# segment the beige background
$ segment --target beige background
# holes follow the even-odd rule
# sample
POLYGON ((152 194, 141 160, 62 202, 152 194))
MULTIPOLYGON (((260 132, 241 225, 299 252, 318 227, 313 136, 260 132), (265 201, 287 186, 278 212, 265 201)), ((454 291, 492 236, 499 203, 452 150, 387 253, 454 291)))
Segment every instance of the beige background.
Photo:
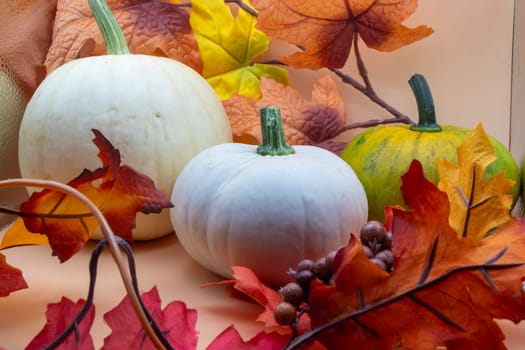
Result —
MULTIPOLYGON (((524 103, 522 99, 525 79, 523 58, 525 29, 523 1, 516 1, 519 21, 515 26, 517 31, 513 41, 514 1, 508 0, 422 0, 417 11, 406 24, 410 26, 426 24, 434 28, 435 33, 426 39, 392 53, 383 53, 361 48, 371 79, 378 93, 398 109, 414 118, 417 110, 406 80, 415 72, 424 74, 431 85, 441 123, 473 127, 481 121, 487 131, 511 147, 515 155, 520 156, 525 148, 520 132, 523 128, 524 103), (515 47, 514 65, 512 59, 513 43, 515 47)), ((196 308, 200 312, 197 327, 200 332, 199 348, 203 349, 216 335, 233 322, 245 337, 253 336, 261 327, 253 321, 261 309, 254 305, 232 298, 223 287, 201 289, 200 284, 221 279, 204 270, 188 257, 173 236, 152 242, 135 245, 140 285, 144 291, 157 284, 165 306, 171 300, 185 300, 189 308, 196 308)), ((0 345, 12 350, 21 349, 43 327, 46 303, 57 302, 63 294, 74 300, 86 296, 88 279, 87 266, 90 246, 65 264, 60 264, 50 254, 49 247, 23 247, 3 251, 10 263, 22 269, 30 288, 0 299, 0 345)), ((104 254, 101 264, 95 298, 97 315, 93 329, 96 348, 102 344, 102 340, 109 332, 102 319, 102 314, 115 305, 124 295, 124 289, 109 254, 104 254)), ((340 88, 345 97, 350 121, 388 117, 384 110, 372 105, 364 96, 341 83, 340 88)), ((308 98, 313 83, 323 72, 296 71, 291 73, 292 84, 301 88, 308 98)), ((502 322, 509 349, 520 349, 525 340, 525 328, 502 322)), ((269 56, 274 56, 287 49, 286 45, 275 45, 269 56)), ((346 71, 356 77, 353 62, 349 62, 346 71)))

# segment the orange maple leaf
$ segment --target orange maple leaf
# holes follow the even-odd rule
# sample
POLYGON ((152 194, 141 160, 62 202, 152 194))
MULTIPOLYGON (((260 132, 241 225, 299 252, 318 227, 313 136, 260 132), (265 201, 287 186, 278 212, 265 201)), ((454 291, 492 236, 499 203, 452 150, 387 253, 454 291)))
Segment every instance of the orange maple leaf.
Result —
MULTIPOLYGON (((185 9, 171 4, 154 1, 124 0, 108 0, 107 3, 121 26, 129 46, 130 51, 136 54, 163 55, 178 60, 199 72, 203 69, 197 44, 189 23, 189 14, 185 9)), ((48 73, 64 63, 76 58, 103 54, 107 51, 105 45, 89 6, 88 1, 82 0, 58 0, 56 18, 53 31, 53 40, 45 62, 48 73)))
POLYGON ((296 53, 284 58, 285 62, 293 67, 300 68, 318 69, 324 67, 339 68, 343 67, 349 55, 353 43, 359 34, 368 47, 383 51, 392 51, 421 39, 431 34, 433 30, 425 26, 419 26, 415 28, 408 28, 401 24, 406 19, 417 9, 417 0, 329 0, 325 1, 311 0, 251 0, 252 5, 259 11, 258 23, 257 27, 274 38, 287 41, 292 44, 302 47, 305 51, 296 53))
POLYGON ((51 42, 53 22, 57 0, 18 0, 16 1, 1 1, 0 6, 0 48, 0 69, 9 75, 21 86, 27 98, 31 96, 38 85, 45 77, 44 61, 51 42))
POLYGON ((317 338, 328 348, 350 348, 383 349, 397 347, 405 349, 421 349, 445 346, 450 350, 470 348, 481 349, 504 349, 502 332, 493 319, 508 319, 516 322, 525 319, 525 294, 522 289, 522 280, 525 273, 525 220, 510 220, 495 233, 478 244, 468 237, 461 239, 448 224, 448 197, 424 177, 421 164, 415 160, 404 178, 402 191, 409 210, 394 208, 386 212, 392 213, 391 224, 394 261, 393 271, 389 276, 368 260, 359 241, 352 237, 347 247, 339 251, 334 262, 336 269, 331 285, 326 285, 317 280, 311 282, 309 302, 312 331, 295 339, 289 348, 294 349, 303 342, 317 338))
POLYGON ((311 100, 305 100, 297 90, 290 86, 282 84, 272 79, 261 77, 261 87, 262 96, 259 100, 251 99, 235 94, 231 99, 222 101, 232 126, 233 138, 235 142, 254 144, 261 144, 261 133, 259 109, 269 105, 276 105, 280 107, 287 140, 291 145, 317 145, 331 150, 336 153, 340 153, 345 146, 344 142, 338 142, 332 139, 346 122, 346 115, 344 101, 338 90, 335 82, 330 76, 326 75, 317 80, 313 87, 311 100))
MULTIPOLYGON (((86 169, 77 177, 67 184, 84 194, 96 205, 101 209, 108 223, 116 234, 127 240, 132 240, 132 230, 135 226, 135 216, 139 211, 145 214, 159 213, 162 209, 173 206, 163 193, 156 189, 152 180, 128 166, 120 164, 120 154, 98 130, 93 130, 95 137, 93 141, 100 151, 98 155, 104 166, 93 171, 86 169)), ((15 222, 4 235, 1 248, 33 243, 40 244, 42 239, 38 236, 33 242, 30 237, 31 233, 38 233, 47 236, 50 245, 54 253, 62 261, 67 260, 83 247, 85 243, 97 228, 98 223, 91 213, 86 212, 85 206, 77 199, 60 192, 46 189, 32 194, 28 201, 22 203, 20 209, 22 217, 15 222)))

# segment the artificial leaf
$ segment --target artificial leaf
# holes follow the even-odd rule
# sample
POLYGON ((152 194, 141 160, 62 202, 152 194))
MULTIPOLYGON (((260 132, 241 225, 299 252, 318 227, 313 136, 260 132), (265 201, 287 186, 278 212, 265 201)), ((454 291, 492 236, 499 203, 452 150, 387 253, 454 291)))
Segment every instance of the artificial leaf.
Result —
POLYGON ((257 18, 248 12, 241 9, 235 18, 223 0, 193 0, 190 15, 190 22, 197 40, 203 63, 203 69, 202 73, 221 99, 228 99, 234 94, 239 94, 244 96, 256 98, 260 97, 259 82, 261 76, 273 78, 285 84, 288 79, 287 70, 270 65, 253 63, 254 58, 267 51, 270 38, 262 32, 255 28, 257 18))
POLYGON ((313 86, 311 100, 305 100, 297 90, 290 86, 285 85, 268 78, 261 78, 261 85, 262 96, 259 100, 251 99, 237 95, 223 102, 226 111, 232 127, 234 141, 260 145, 261 140, 259 109, 266 106, 275 105, 280 107, 287 140, 291 145, 317 145, 331 150, 336 153, 340 153, 344 147, 345 143, 333 140, 341 128, 345 125, 346 117, 344 102, 335 82, 330 76, 326 75, 317 80, 313 86))
MULTIPOLYGON (((123 30, 131 52, 137 54, 163 55, 180 61, 200 72, 202 67, 197 45, 189 24, 189 16, 186 10, 174 5, 156 1, 128 0, 107 0, 108 4, 123 30)), ((86 0, 58 0, 56 18, 53 31, 53 40, 45 62, 48 73, 70 60, 85 56, 102 55, 107 51, 104 42, 88 4, 86 0)))
POLYGON ((0 253, 0 297, 4 297, 17 290, 24 289, 28 287, 26 282, 20 270, 8 264, 4 255, 0 253))
MULTIPOLYGON (((264 323, 265 327, 280 334, 288 335, 292 332, 288 327, 280 325, 276 322, 273 315, 275 307, 282 301, 279 293, 274 289, 269 287, 262 283, 254 272, 249 268, 242 266, 232 266, 233 274, 234 279, 210 283, 203 286, 205 287, 223 285, 233 285, 234 289, 242 293, 260 305, 264 307, 264 311, 257 317, 256 321, 264 323)), ((304 333, 310 329, 310 321, 308 315, 304 315, 300 319, 297 328, 297 332, 304 333)))
MULTIPOLYGON (((77 177, 67 184, 86 195, 97 207, 101 208, 105 217, 115 234, 127 240, 132 241, 132 230, 135 226, 135 216, 139 211, 145 214, 158 213, 163 209, 171 206, 170 202, 164 194, 155 188, 153 181, 148 177, 125 165, 121 165, 120 152, 97 130, 93 130, 95 137, 93 141, 99 150, 98 156, 104 166, 93 171, 86 169, 77 177)), ((46 235, 55 255, 62 261, 67 260, 83 247, 86 242, 98 226, 98 222, 79 200, 58 191, 46 189, 32 194, 28 201, 22 203, 20 209, 23 215, 18 221, 23 220, 25 227, 16 222, 5 234, 1 248, 30 243, 27 231, 46 235)), ((41 238, 36 238, 36 244, 41 243, 41 238)))
MULTIPOLYGON (((389 276, 367 261, 359 241, 353 237, 346 248, 339 251, 335 261, 336 269, 331 285, 326 285, 316 280, 311 283, 309 301, 312 330, 325 327, 318 337, 327 348, 352 348, 383 349, 397 347, 408 349, 434 348, 445 345, 449 350, 470 348, 481 349, 503 349, 503 334, 493 319, 509 319, 515 322, 525 319, 525 297, 521 285, 525 270, 525 220, 512 220, 477 245, 470 237, 461 240, 448 224, 448 197, 424 177, 422 167, 418 161, 414 161, 403 179, 402 193, 409 210, 394 208, 386 212, 394 215, 390 219, 392 232, 394 261, 393 271, 389 276)), ((309 340, 310 335, 306 333, 293 341, 298 342, 309 340)))
POLYGON ((288 342, 290 337, 286 335, 282 335, 275 332, 268 333, 264 332, 260 332, 250 339, 246 341, 244 341, 237 330, 234 326, 230 326, 218 335, 209 345, 205 350, 222 350, 226 349, 231 350, 256 350, 260 349, 271 350, 282 350, 288 342))
POLYGON ((298 52, 284 58, 285 62, 293 67, 315 69, 326 67, 337 68, 343 67, 349 55, 353 43, 359 34, 368 47, 383 51, 392 51, 421 39, 431 34, 433 30, 425 26, 419 26, 415 28, 408 28, 401 24, 417 9, 417 0, 367 0, 329 0, 325 1, 309 0, 252 0, 254 7, 259 11, 259 15, 257 27, 275 39, 285 40, 290 43, 302 47, 305 51, 298 52))
POLYGON ((0 1, 0 40, 2 44, 0 48, 0 69, 20 85, 28 99, 45 76, 44 61, 51 42, 53 23, 57 0, 18 0, 16 1, 0 1))
MULTIPOLYGON (((85 300, 79 299, 76 303, 67 298, 63 297, 59 303, 48 304, 46 314, 46 318, 47 322, 40 332, 35 336, 28 345, 25 350, 35 350, 42 349, 56 339, 73 321, 86 304, 85 300)), ((95 309, 93 305, 90 305, 88 310, 82 320, 76 326, 76 330, 69 335, 56 349, 65 350, 71 349, 86 350, 90 350, 94 349, 93 341, 89 333, 93 323, 95 315, 95 309)))
POLYGON ((478 242, 493 228, 500 225, 509 219, 512 202, 512 197, 507 194, 514 184, 514 181, 505 178, 503 173, 498 174, 485 182, 483 176, 487 167, 496 160, 496 153, 487 136, 481 124, 467 135, 457 150, 458 166, 449 161, 437 160, 438 169, 440 177, 439 188, 448 194, 451 208, 449 220, 450 224, 461 237, 468 236, 478 242))
MULTIPOLYGON (((197 314, 196 310, 188 309, 184 303, 180 301, 175 301, 170 303, 163 309, 161 309, 161 300, 157 288, 153 287, 150 291, 141 294, 141 298, 145 306, 160 329, 165 337, 175 349, 188 350, 192 350, 196 348, 197 340, 197 333, 195 329, 197 318, 197 314)), ((119 304, 118 306, 104 314, 104 319, 112 331, 110 335, 104 339, 104 344, 102 349, 114 349, 139 350, 155 349, 154 345, 146 335, 144 330, 134 310, 127 295, 119 304)))

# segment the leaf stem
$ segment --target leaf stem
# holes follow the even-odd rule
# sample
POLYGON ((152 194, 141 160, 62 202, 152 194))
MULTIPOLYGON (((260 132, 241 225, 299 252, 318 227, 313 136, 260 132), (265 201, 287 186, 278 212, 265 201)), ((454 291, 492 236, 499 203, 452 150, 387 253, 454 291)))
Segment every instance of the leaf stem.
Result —
POLYGON ((158 349, 166 349, 158 338, 152 328, 142 308, 140 298, 135 292, 130 274, 126 267, 125 263, 114 233, 100 210, 89 198, 79 191, 72 187, 56 181, 50 180, 28 179, 9 179, 0 181, 0 188, 14 187, 18 186, 29 187, 36 187, 54 190, 70 195, 74 197, 84 204, 97 220, 101 228, 102 233, 108 242, 112 256, 117 266, 127 293, 134 310, 142 325, 147 335, 158 349))

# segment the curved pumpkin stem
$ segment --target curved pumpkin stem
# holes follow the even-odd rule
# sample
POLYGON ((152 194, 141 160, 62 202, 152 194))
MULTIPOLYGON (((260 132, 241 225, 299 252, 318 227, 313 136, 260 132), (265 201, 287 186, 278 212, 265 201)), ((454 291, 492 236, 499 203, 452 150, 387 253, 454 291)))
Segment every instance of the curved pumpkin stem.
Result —
POLYGON ((123 32, 116 19, 112 13, 105 0, 89 0, 89 5, 96 21, 99 29, 101 32, 105 42, 107 50, 107 54, 111 55, 124 54, 130 54, 130 52, 123 32))
POLYGON ((434 103, 430 88, 427 82, 423 76, 419 74, 415 74, 409 79, 409 84, 415 96, 418 108, 419 120, 417 124, 411 126, 410 129, 414 131, 427 132, 438 132, 442 130, 436 120, 436 116, 434 103))

